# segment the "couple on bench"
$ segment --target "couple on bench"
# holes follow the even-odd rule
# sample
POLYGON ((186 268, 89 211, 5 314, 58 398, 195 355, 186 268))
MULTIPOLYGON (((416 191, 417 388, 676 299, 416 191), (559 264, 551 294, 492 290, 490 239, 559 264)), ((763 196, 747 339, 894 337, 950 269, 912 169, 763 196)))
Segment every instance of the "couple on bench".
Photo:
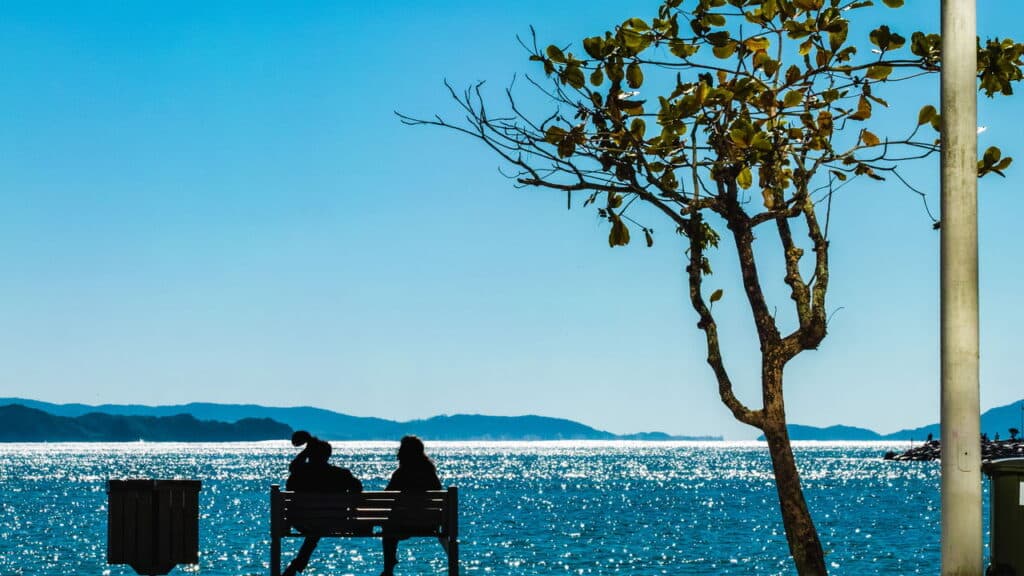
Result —
MULTIPOLYGON (((306 446, 293 460, 289 466, 290 475, 286 484, 286 490, 297 492, 316 492, 357 493, 362 492, 362 483, 347 469, 329 464, 328 460, 332 451, 330 444, 304 431, 296 431, 292 437, 293 446, 306 446)), ((399 464, 386 487, 386 491, 419 492, 442 489, 434 463, 425 453, 424 443, 417 436, 402 437, 397 457, 399 464)), ((314 535, 307 535, 298 553, 281 576, 294 576, 305 569, 321 537, 314 535)), ((380 576, 392 576, 397 560, 398 538, 383 536, 384 569, 380 576)))

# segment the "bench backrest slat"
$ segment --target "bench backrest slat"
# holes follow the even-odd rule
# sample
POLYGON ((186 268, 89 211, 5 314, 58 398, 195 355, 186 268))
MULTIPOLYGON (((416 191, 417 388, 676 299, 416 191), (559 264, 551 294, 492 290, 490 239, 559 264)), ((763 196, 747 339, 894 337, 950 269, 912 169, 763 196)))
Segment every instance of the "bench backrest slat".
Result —
POLYGON ((448 490, 412 493, 391 491, 352 493, 315 493, 278 491, 275 496, 278 500, 281 519, 286 532, 297 529, 301 532, 316 532, 326 535, 363 534, 369 532, 392 531, 407 534, 444 536, 455 527, 451 525, 452 519, 457 517, 457 510, 450 510, 452 500, 448 490))

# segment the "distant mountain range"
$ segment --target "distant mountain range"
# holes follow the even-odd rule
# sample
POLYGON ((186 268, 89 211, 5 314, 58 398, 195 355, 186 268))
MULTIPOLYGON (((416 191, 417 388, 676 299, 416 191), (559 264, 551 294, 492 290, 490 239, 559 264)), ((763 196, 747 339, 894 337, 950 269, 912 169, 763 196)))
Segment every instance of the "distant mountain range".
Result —
MULTIPOLYGON (((619 435, 593 428, 571 420, 530 415, 526 416, 446 415, 404 422, 370 417, 359 417, 312 407, 269 407, 251 404, 240 405, 232 404, 196 403, 169 406, 57 404, 18 398, 0 398, 0 405, 17 404, 59 417, 74 418, 90 415, 164 417, 186 415, 199 421, 213 421, 239 423, 255 419, 271 420, 289 429, 275 438, 284 439, 289 437, 292 429, 303 429, 328 440, 395 440, 406 434, 414 434, 428 440, 721 440, 722 436, 675 436, 659 432, 647 432, 619 435)), ((0 416, 0 441, 4 440, 8 424, 0 416)))
MULTIPOLYGON (((791 440, 847 440, 851 441, 878 440, 908 441, 913 440, 924 441, 930 433, 937 440, 940 436, 940 425, 936 423, 920 427, 900 430, 889 434, 881 434, 870 429, 847 426, 818 427, 793 424, 787 426, 791 440)), ((1003 439, 1009 437, 1009 428, 1024 429, 1021 424, 1023 400, 988 410, 981 414, 981 431, 993 439, 999 434, 1003 439)), ((758 440, 764 440, 762 435, 758 440)))
POLYGON ((190 415, 156 416, 116 415, 93 412, 73 417, 56 415, 19 404, 3 405, 0 401, 0 441, 5 442, 76 442, 99 441, 112 442, 127 441, 253 441, 288 438, 293 430, 286 425, 266 418, 245 418, 232 423, 218 421, 200 420, 190 415))

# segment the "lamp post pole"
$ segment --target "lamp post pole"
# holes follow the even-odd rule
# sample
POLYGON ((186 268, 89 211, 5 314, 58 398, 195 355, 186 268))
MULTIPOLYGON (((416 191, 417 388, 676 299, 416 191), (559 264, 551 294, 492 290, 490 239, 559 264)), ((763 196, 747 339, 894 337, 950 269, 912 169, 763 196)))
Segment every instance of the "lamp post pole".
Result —
POLYGON ((942 54, 941 87, 942 140, 941 149, 941 411, 941 576, 981 576, 982 566, 978 305, 976 57, 976 0, 942 0, 942 54))

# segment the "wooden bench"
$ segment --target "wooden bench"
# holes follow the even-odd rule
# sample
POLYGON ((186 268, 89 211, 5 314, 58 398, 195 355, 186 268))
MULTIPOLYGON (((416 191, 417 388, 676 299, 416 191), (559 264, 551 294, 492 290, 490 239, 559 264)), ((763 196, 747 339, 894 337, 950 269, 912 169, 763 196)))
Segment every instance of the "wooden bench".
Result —
POLYGON ((270 510, 271 540, 271 553, 270 564, 271 576, 281 576, 281 538, 311 536, 330 537, 437 537, 448 555, 448 575, 458 576, 458 492, 456 487, 450 487, 446 490, 419 492, 404 492, 390 491, 351 493, 319 493, 282 491, 276 483, 271 488, 270 510))

